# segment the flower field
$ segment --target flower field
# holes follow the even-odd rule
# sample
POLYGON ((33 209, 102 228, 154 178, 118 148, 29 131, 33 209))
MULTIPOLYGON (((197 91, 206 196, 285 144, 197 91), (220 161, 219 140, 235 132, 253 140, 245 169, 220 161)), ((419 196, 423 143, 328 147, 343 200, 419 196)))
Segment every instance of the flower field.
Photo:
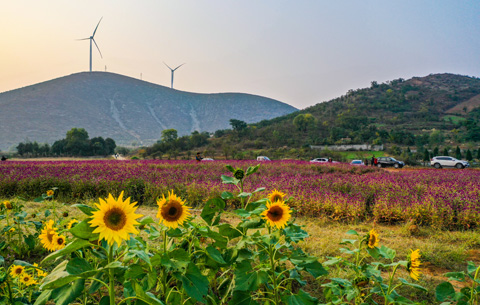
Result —
MULTIPOLYGON (((354 167, 344 164, 327 165, 296 161, 276 161, 261 164, 258 173, 245 182, 245 191, 251 191, 267 185, 267 192, 278 189, 293 197, 291 203, 300 215, 318 216, 323 215, 339 221, 353 221, 369 219, 384 223, 394 223, 404 221, 450 229, 477 227, 480 222, 480 170, 437 170, 431 169, 388 171, 367 167, 354 167)), ((5 162, 0 165, 0 196, 6 198, 19 196, 30 200, 41 195, 42 191, 54 187, 58 188, 57 198, 66 202, 104 197, 110 193, 118 194, 124 189, 125 195, 142 204, 152 204, 172 189, 193 206, 202 206, 207 200, 218 196, 225 190, 233 191, 233 185, 224 185, 219 177, 228 173, 226 162, 220 161, 198 163, 192 161, 29 161, 25 162, 5 162)), ((259 163, 254 161, 232 161, 233 167, 246 167, 259 163)), ((234 206, 239 204, 238 198, 230 200, 228 204, 234 206)), ((261 194, 256 193, 253 197, 260 198, 261 194)))

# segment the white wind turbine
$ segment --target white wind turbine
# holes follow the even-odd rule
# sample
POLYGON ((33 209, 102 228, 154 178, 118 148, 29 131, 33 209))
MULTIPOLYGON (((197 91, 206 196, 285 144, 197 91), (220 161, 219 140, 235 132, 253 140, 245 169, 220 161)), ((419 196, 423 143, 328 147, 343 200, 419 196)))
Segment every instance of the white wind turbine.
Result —
POLYGON ((95 34, 101 21, 104 18, 102 17, 98 23, 93 33, 90 37, 82 39, 77 39, 80 40, 90 40, 90 62, 89 69, 90 67, 90 72, 92 72, 92 40, 93 42, 97 48, 100 54, 101 58, 103 58, 103 57, 99 48, 95 40, 94 39, 95 34))
POLYGON ((173 90, 174 74, 175 70, 176 70, 185 64, 185 63, 182 64, 178 66, 174 69, 173 69, 164 62, 164 63, 171 71, 171 87, 173 90))

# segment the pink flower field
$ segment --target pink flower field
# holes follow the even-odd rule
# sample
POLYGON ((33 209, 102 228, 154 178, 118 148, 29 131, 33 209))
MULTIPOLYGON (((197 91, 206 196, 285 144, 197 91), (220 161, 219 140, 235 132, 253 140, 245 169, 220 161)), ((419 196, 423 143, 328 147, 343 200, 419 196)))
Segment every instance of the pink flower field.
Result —
MULTIPOLYGON (((251 191, 264 186, 267 192, 277 189, 293 197, 288 203, 296 209, 298 214, 313 217, 326 217, 341 221, 359 221, 371 218, 377 222, 390 223, 409 221, 413 223, 452 229, 464 229, 477 227, 480 222, 480 171, 475 169, 457 170, 444 170, 424 169, 389 171, 367 167, 355 167, 345 164, 323 165, 300 161, 275 161, 262 164, 258 172, 245 180, 245 191, 251 191)), ((219 161, 198 163, 194 161, 113 161, 13 161, 3 162, 0 167, 0 196, 7 198, 21 197, 27 199, 33 199, 53 187, 59 187, 55 196, 58 200, 68 202, 105 197, 108 193, 117 194, 124 190, 126 195, 143 204, 153 204, 158 197, 172 189, 186 199, 190 206, 199 206, 212 197, 218 196, 224 191, 235 191, 234 186, 222 184, 220 175, 232 175, 225 167, 228 163, 237 169, 259 164, 255 161, 219 161)), ((233 198, 229 204, 236 205, 239 201, 233 198)))

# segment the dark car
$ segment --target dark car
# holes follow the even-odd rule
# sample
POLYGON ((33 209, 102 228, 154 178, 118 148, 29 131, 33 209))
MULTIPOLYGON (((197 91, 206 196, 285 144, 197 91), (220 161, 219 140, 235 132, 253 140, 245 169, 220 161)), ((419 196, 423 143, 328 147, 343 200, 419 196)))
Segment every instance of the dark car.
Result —
POLYGON ((395 158, 391 157, 380 157, 378 158, 377 159, 377 166, 380 167, 389 167, 389 166, 397 168, 402 168, 405 164, 404 162, 396 160, 395 158))

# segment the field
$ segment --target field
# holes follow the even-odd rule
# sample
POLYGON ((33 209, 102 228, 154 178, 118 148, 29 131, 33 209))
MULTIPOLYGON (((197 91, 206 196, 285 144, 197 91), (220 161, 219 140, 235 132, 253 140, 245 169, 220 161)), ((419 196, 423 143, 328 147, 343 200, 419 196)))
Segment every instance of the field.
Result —
MULTIPOLYGON (((438 304, 448 300, 465 300, 466 304, 477 304, 477 285, 467 277, 477 278, 480 259, 479 243, 480 170, 434 170, 428 169, 384 170, 371 167, 355 167, 345 164, 316 164, 294 161, 260 163, 252 161, 215 162, 169 161, 8 161, 0 165, 0 197, 4 203, 0 208, 0 302, 20 304, 346 304, 412 304, 438 304), (108 213, 99 218, 92 216, 98 199, 113 195, 104 204, 121 204, 110 211, 119 211, 128 204, 118 197, 122 191, 140 204, 138 231, 128 231, 136 239, 122 238, 113 243, 113 235, 99 235, 88 221, 95 219, 100 222, 114 219, 113 229, 120 223, 108 213), (168 222, 169 215, 156 205, 178 202, 190 206, 191 219, 179 218, 177 222, 168 222), (450 271, 456 272, 448 277, 458 281, 449 282, 444 274, 450 271), (74 217, 80 222, 68 229, 74 217), (42 277, 39 269, 50 275, 42 277), (31 275, 30 282, 22 279, 31 275), (15 270, 23 272, 15 277, 15 270)), ((180 203, 169 211, 185 211, 180 203)), ((127 212, 124 224, 131 220, 127 212)))

